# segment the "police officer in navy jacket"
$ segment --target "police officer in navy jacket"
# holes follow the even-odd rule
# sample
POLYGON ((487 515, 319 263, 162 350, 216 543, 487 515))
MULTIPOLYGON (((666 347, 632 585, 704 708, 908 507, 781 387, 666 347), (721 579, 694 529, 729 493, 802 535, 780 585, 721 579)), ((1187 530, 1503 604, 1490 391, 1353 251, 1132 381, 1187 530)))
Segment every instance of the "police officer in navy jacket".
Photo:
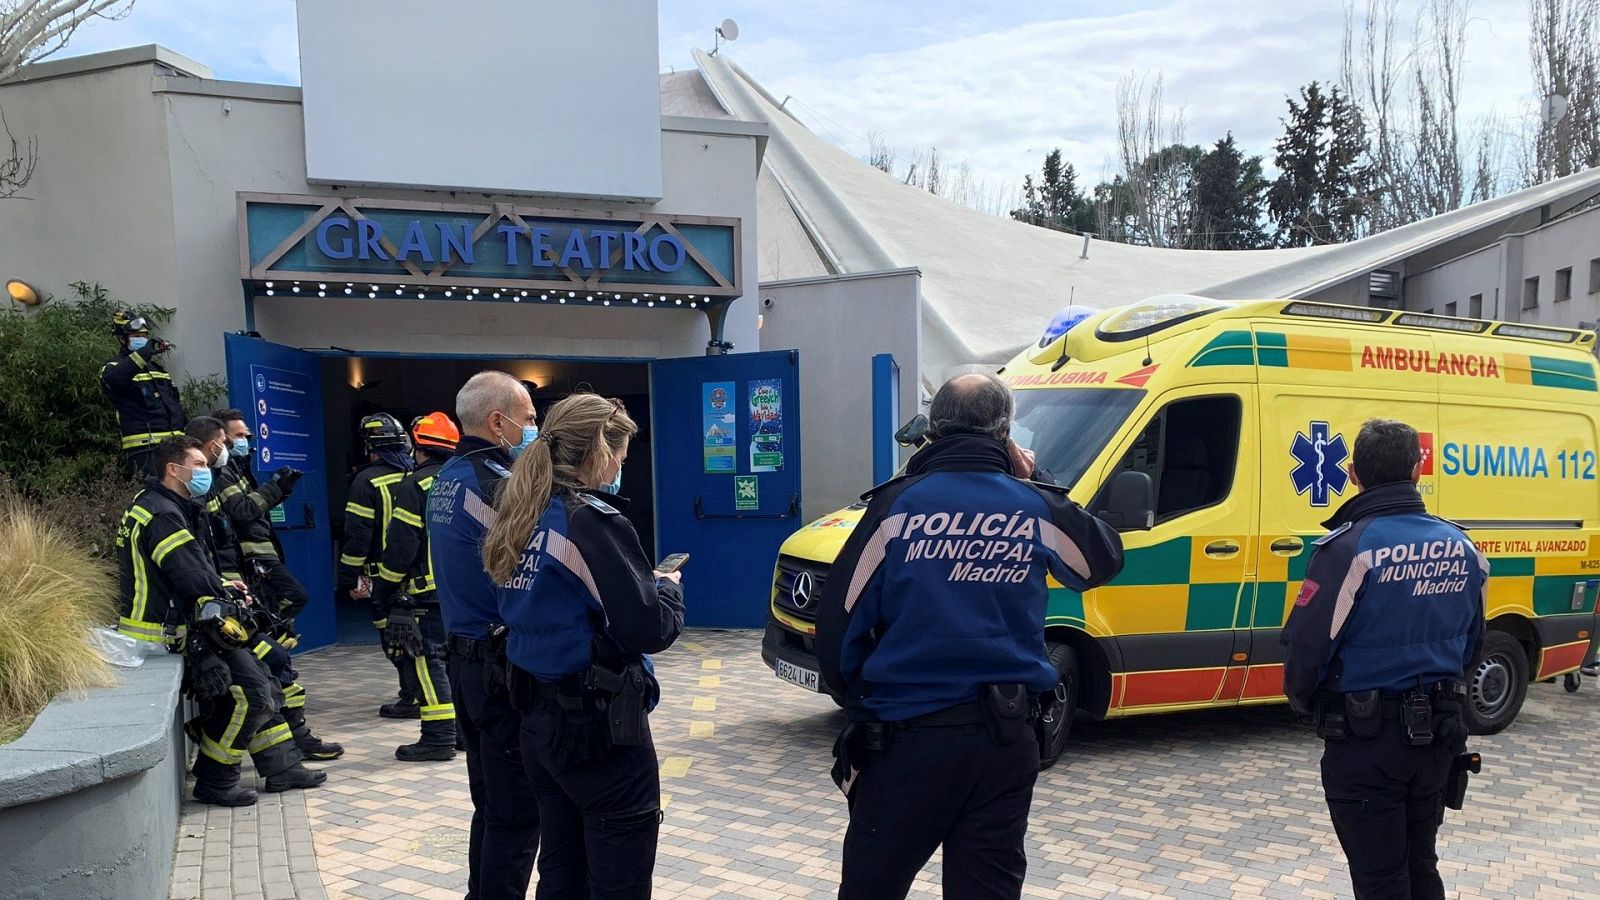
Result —
POLYGON ((1405 423, 1374 418, 1363 426, 1355 442, 1352 473, 1360 491, 1323 524, 1333 530, 1317 542, 1301 589, 1281 637, 1285 647, 1285 691, 1294 710, 1315 716, 1326 746, 1321 763, 1324 788, 1333 824, 1347 857, 1357 898, 1444 898, 1434 847, 1451 760, 1464 748, 1467 733, 1462 714, 1465 671, 1477 654, 1484 628, 1484 605, 1489 566, 1470 538, 1454 525, 1428 514, 1416 485, 1422 467, 1419 434, 1405 423))
POLYGON ((470 830, 468 896, 474 900, 525 897, 540 836, 537 804, 520 760, 518 715, 511 705, 505 679, 504 624, 498 611, 496 587, 484 570, 481 555, 485 535, 495 520, 497 497, 516 456, 524 452, 538 434, 533 400, 524 386, 505 372, 485 371, 472 376, 456 395, 456 411, 463 435, 452 458, 439 470, 427 499, 426 531, 441 619, 445 627, 446 667, 459 731, 466 752, 469 787, 474 810, 470 830))
POLYGON ((521 714, 521 755, 538 800, 542 831, 538 891, 541 900, 619 900, 650 897, 661 811, 658 765, 646 718, 660 692, 645 654, 667 650, 683 628, 683 606, 678 573, 656 573, 628 519, 621 515, 620 470, 637 427, 620 403, 591 394, 575 394, 550 407, 540 435, 516 463, 501 492, 498 519, 483 543, 485 568, 499 586, 499 615, 510 626, 511 698, 521 714))
POLYGON ((1044 631, 1048 573, 1073 590, 1087 590, 1115 576, 1122 566, 1121 542, 1115 531, 1071 502, 1063 488, 1022 478, 1035 473, 1031 457, 1009 440, 1014 403, 1009 389, 992 375, 967 375, 943 385, 930 406, 932 443, 913 456, 904 475, 871 491, 866 512, 829 573, 818 612, 817 644, 823 679, 846 700, 850 721, 836 746, 835 779, 850 801, 850 822, 844 845, 840 898, 904 898, 915 876, 937 847, 944 845, 944 896, 954 898, 1017 898, 1026 870, 1024 839, 1040 753, 1032 725, 1035 696, 1054 689, 1059 676, 1047 660, 1044 631))

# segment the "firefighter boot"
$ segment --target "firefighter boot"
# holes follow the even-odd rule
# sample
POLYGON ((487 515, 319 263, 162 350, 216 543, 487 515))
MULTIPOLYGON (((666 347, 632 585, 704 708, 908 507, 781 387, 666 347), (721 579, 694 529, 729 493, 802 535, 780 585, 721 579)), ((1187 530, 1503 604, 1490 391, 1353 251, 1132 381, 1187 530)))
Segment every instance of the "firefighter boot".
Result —
POLYGON ((337 759, 343 755, 345 749, 338 743, 324 741, 313 733, 307 724, 303 708, 287 708, 283 712, 294 736, 295 743, 306 760, 327 761, 337 759))
POLYGON ((243 785, 236 780, 232 785, 225 787, 215 787, 202 782, 196 782, 193 793, 195 801, 207 804, 228 807, 242 807, 255 805, 258 799, 256 791, 243 785))
POLYGON ((285 771, 266 777, 265 790, 273 793, 319 786, 326 781, 326 773, 320 770, 308 769, 301 764, 297 763, 285 771))

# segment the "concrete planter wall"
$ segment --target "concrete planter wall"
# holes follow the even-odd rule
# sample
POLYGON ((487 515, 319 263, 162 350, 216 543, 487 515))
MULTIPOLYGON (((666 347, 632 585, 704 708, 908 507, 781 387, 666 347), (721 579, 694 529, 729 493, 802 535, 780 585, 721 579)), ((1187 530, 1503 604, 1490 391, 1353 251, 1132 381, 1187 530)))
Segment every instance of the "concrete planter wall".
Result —
POLYGON ((0 895, 21 898, 161 898, 167 897, 184 775, 185 747, 178 711, 182 666, 179 656, 148 657, 142 667, 119 670, 121 685, 93 690, 81 698, 58 698, 51 702, 22 737, 0 750, 0 895))

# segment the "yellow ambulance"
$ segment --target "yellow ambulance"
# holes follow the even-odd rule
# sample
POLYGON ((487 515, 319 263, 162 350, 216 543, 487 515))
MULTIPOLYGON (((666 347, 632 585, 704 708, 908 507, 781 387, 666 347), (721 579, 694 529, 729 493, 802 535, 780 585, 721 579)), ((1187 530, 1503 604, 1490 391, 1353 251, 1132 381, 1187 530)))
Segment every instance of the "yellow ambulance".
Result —
MULTIPOLYGON (((1355 491, 1346 470, 1356 432, 1371 417, 1399 418, 1418 429, 1425 449, 1420 488, 1430 510, 1465 527, 1492 564, 1483 655, 1469 673, 1473 730, 1490 734, 1512 723, 1531 682, 1568 673, 1582 664, 1595 627, 1600 580, 1600 496, 1596 457, 1600 410, 1593 332, 1300 301, 1227 302, 1188 296, 1165 296, 1072 321, 1059 318, 1042 339, 999 371, 1017 395, 1013 435, 1080 503, 1119 528, 1126 550, 1126 568, 1112 583, 1082 594, 1052 584, 1047 620, 1048 650, 1061 675, 1045 761, 1058 757, 1075 715, 1097 718, 1283 702, 1280 633, 1323 521, 1355 491)), ((775 570, 763 656, 780 678, 821 691, 814 649, 815 607, 830 564, 862 513, 860 505, 813 520, 784 543, 775 570)))

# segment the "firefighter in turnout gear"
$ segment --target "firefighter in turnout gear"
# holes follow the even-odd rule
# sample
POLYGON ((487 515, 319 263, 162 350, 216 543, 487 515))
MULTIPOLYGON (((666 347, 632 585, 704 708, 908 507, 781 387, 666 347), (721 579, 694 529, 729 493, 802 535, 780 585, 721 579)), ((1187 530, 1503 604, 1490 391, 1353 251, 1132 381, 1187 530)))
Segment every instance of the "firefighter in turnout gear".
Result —
POLYGON ((225 521, 232 544, 229 554, 219 554, 222 558, 233 557, 232 572, 225 563, 223 575, 245 581, 256 599, 259 633, 252 652, 263 661, 279 682, 285 697, 284 715, 292 730, 296 744, 307 759, 326 761, 339 758, 344 752, 342 745, 322 740, 311 731, 305 715, 306 692, 293 666, 291 654, 299 639, 293 622, 309 601, 306 590, 283 563, 280 545, 269 513, 289 496, 303 473, 290 467, 279 468, 267 481, 258 483, 249 466, 249 428, 240 409, 218 410, 212 417, 222 425, 225 461, 214 469, 215 483, 207 504, 207 511, 225 521))
POLYGON ((439 614, 432 564, 424 522, 427 497, 443 464, 452 456, 461 435, 446 413, 435 412, 412 421, 411 430, 417 467, 392 490, 393 508, 372 593, 372 604, 376 615, 385 621, 384 646, 391 658, 402 661, 401 674, 420 703, 421 737, 418 742, 398 747, 394 755, 402 761, 451 760, 456 754, 456 717, 445 665, 445 629, 439 614))
MULTIPOLYGON (((380 413, 364 417, 358 426, 370 461, 352 480, 345 509, 344 534, 336 581, 336 595, 367 601, 372 608, 373 624, 381 639, 388 622, 372 602, 374 582, 383 553, 388 524, 393 510, 393 491, 414 466, 409 438, 400 422, 389 414, 380 413)), ((391 657, 399 682, 399 692, 396 699, 380 707, 379 714, 386 718, 420 718, 419 698, 410 690, 405 659, 391 657)))
POLYGON ((516 455, 521 454, 537 435, 537 417, 530 393, 515 379, 500 371, 484 371, 472 376, 456 395, 456 415, 463 433, 455 456, 440 470, 428 496, 426 526, 440 612, 446 631, 447 666, 458 726, 464 744, 473 814, 470 826, 468 896, 482 900, 508 900, 525 896, 539 839, 538 805, 521 760, 518 713, 511 705, 506 686, 505 627, 497 606, 497 586, 485 571, 482 558, 483 537, 496 518, 495 504, 516 455))
POLYGON ((142 479, 153 474, 150 462, 156 444, 167 437, 181 434, 187 419, 171 376, 158 358, 172 347, 166 340, 151 337, 147 319, 128 310, 120 310, 114 314, 112 332, 122 345, 118 357, 106 363, 100 371, 100 389, 117 414, 125 464, 129 472, 142 479))
POLYGON ((913 455, 903 476, 870 491, 868 507, 831 571, 820 598, 816 632, 822 679, 846 701, 847 723, 835 746, 834 779, 849 800, 850 822, 844 841, 841 900, 903 898, 936 847, 944 846, 944 895, 965 898, 1018 898, 1027 868, 1024 841, 1039 759, 1035 727, 1038 699, 1055 689, 1060 676, 1046 654, 1047 575, 1076 592, 1102 585, 1122 569, 1122 544, 1115 531, 1071 502, 1065 489, 1028 479, 1038 474, 1030 456, 1009 439, 1014 406, 1010 390, 993 375, 966 375, 944 384, 930 405, 932 442, 913 455))
POLYGON ((218 572, 202 503, 211 486, 211 472, 198 441, 180 434, 158 443, 151 460, 160 476, 149 479, 122 518, 116 542, 120 592, 119 631, 137 639, 161 644, 186 656, 185 689, 200 706, 201 716, 188 724, 200 750, 194 767, 196 800, 217 805, 242 806, 256 803, 256 791, 240 783, 240 763, 248 751, 269 792, 321 785, 326 774, 304 768, 288 726, 280 714, 281 690, 248 648, 251 637, 249 599, 237 585, 226 583, 218 572))
POLYGON ((1285 693, 1296 712, 1314 716, 1325 747, 1320 769, 1333 826, 1347 857, 1356 898, 1445 898, 1435 847, 1446 801, 1460 809, 1467 771, 1477 771, 1476 754, 1466 754, 1465 675, 1483 640, 1489 563, 1461 528, 1429 514, 1416 485, 1423 465, 1419 433, 1404 423, 1376 418, 1364 424, 1355 442, 1351 473, 1359 491, 1323 525, 1333 530, 1316 543, 1305 577, 1280 639, 1285 646, 1285 693))
POLYGON ((542 432, 517 461, 501 492, 497 518, 484 540, 484 566, 499 586, 498 609, 507 626, 512 702, 521 714, 521 758, 538 800, 541 834, 538 893, 545 900, 649 898, 661 819, 658 765, 647 717, 661 693, 646 655, 667 650, 682 632, 684 610, 679 573, 656 572, 614 492, 636 426, 620 402, 580 392, 551 407, 542 432))

